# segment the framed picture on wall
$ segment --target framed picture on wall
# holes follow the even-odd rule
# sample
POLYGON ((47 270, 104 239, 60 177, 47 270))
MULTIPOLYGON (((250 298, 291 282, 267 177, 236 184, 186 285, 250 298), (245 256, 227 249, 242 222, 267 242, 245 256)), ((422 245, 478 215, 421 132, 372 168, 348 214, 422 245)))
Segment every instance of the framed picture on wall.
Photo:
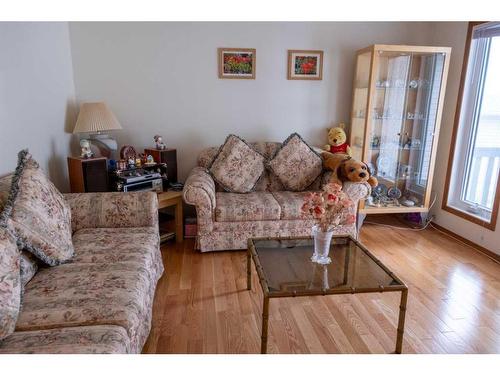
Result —
POLYGON ((218 58, 219 78, 226 79, 255 79, 256 63, 256 49, 244 48, 218 48, 218 58))
POLYGON ((288 50, 288 74, 287 78, 290 80, 322 80, 323 62, 323 51, 317 50, 288 50))

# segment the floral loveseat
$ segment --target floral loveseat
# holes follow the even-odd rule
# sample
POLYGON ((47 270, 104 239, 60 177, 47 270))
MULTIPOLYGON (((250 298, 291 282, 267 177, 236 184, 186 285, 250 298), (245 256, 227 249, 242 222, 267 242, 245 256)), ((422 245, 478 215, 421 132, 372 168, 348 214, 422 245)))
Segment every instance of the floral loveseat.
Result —
POLYGON ((63 195, 71 207, 71 222, 73 234, 74 255, 68 262, 52 267, 33 261, 28 279, 21 273, 24 289, 21 306, 14 332, 0 341, 0 353, 140 353, 150 331, 153 299, 157 283, 163 272, 163 265, 160 250, 157 217, 157 198, 155 193, 88 193, 63 195))
MULTIPOLYGON (((287 191, 274 173, 268 167, 252 190, 247 193, 234 193, 225 191, 214 179, 209 170, 219 151, 219 147, 211 147, 202 151, 199 156, 197 166, 192 170, 185 183, 183 194, 185 202, 196 207, 198 232, 196 239, 196 248, 203 252, 218 250, 243 249, 247 248, 247 239, 251 237, 267 237, 302 236, 311 235, 313 221, 304 219, 301 213, 304 196, 310 191, 317 191, 329 180, 331 172, 323 171, 305 191, 287 191)), ((372 190, 367 183, 344 183, 343 189, 354 203, 352 210, 355 215, 358 201, 368 196, 372 190)), ((249 145, 270 161, 283 144, 274 142, 249 143, 249 145)), ((338 227, 335 234, 344 234, 357 235, 356 224, 338 227)), ((228 170, 228 175, 235 172, 228 170)))

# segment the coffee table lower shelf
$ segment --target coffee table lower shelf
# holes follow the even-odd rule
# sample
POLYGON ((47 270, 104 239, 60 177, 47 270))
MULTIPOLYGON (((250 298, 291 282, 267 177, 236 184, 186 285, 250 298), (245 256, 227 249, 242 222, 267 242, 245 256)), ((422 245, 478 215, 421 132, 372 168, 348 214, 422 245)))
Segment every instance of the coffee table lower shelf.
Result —
POLYGON ((261 336, 261 354, 267 354, 269 311, 269 307, 270 299, 275 298, 300 297, 303 296, 335 295, 367 293, 401 292, 395 350, 395 354, 401 354, 403 341, 406 310, 408 294, 408 287, 401 281, 367 250, 356 241, 351 238, 351 240, 361 247, 374 261, 394 278, 400 282, 400 285, 392 285, 369 288, 357 288, 351 287, 310 291, 304 290, 290 292, 290 291, 270 291, 264 275, 264 271, 252 240, 267 240, 265 239, 249 239, 249 244, 247 252, 247 290, 251 291, 252 285, 251 264, 253 259, 262 289, 263 293, 262 327, 261 336))

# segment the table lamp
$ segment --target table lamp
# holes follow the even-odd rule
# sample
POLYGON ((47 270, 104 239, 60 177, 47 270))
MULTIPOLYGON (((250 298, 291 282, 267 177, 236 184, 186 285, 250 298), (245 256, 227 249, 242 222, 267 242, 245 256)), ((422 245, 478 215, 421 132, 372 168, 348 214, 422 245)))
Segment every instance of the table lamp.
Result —
POLYGON ((88 133, 88 137, 82 137, 80 143, 82 147, 82 157, 92 157, 93 153, 90 149, 91 145, 95 146, 101 155, 110 158, 117 149, 117 142, 107 132, 114 130, 118 130, 123 129, 113 113, 107 106, 105 102, 94 102, 92 103, 82 103, 75 127, 72 134, 84 133, 88 133))

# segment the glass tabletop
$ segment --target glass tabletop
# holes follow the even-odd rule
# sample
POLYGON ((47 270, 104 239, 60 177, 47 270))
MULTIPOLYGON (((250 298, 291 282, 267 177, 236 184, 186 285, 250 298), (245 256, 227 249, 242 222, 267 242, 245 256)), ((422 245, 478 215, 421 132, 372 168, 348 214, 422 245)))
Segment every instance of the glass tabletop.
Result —
POLYGON ((252 239, 251 244, 251 250, 257 258, 256 264, 260 264, 262 275, 270 294, 294 295, 299 294, 332 294, 364 292, 388 290, 401 290, 407 288, 400 280, 365 248, 350 237, 333 237, 330 249, 331 264, 325 265, 314 263, 310 260, 313 253, 313 238, 283 239, 252 239))

